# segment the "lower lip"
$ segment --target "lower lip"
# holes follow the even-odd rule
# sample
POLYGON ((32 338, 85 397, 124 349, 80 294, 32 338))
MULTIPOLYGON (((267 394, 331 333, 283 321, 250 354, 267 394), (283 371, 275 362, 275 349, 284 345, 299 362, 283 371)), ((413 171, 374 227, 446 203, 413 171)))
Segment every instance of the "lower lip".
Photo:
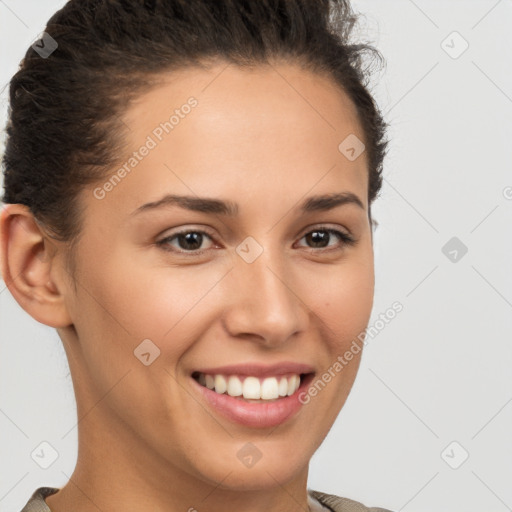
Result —
POLYGON ((306 390, 313 378, 314 374, 308 374, 303 378, 299 387, 292 395, 281 398, 273 402, 266 402, 258 403, 241 400, 226 394, 220 394, 200 384, 194 378, 190 377, 195 386, 211 407, 227 418, 237 423, 253 428, 265 428, 274 427, 281 424, 296 414, 303 405, 299 400, 299 396, 302 391, 306 390))

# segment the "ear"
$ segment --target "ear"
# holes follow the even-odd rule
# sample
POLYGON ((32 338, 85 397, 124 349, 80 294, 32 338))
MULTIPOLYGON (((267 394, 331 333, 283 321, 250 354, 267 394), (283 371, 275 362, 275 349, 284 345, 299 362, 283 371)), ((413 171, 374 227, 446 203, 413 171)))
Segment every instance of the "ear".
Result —
POLYGON ((63 274, 63 269, 59 268, 55 256, 58 252, 55 243, 41 230, 29 208, 21 204, 6 204, 0 214, 0 266, 2 277, 10 292, 23 309, 39 322, 52 327, 64 327, 70 325, 72 321, 65 305, 64 294, 68 289, 63 280, 57 279, 63 274))

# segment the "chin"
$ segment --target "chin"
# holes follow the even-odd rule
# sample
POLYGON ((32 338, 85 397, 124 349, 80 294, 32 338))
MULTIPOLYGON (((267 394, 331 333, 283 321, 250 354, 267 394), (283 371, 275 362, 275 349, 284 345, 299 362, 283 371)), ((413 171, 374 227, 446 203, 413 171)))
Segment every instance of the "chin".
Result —
POLYGON ((224 456, 223 459, 224 464, 212 464, 211 470, 205 475, 205 466, 202 464, 201 471, 204 479, 211 481, 223 489, 237 491, 261 491, 285 484, 291 480, 298 477, 308 468, 309 460, 292 460, 283 452, 274 451, 272 455, 267 457, 263 453, 260 459, 250 464, 246 465, 238 460, 238 458, 228 459, 224 456))

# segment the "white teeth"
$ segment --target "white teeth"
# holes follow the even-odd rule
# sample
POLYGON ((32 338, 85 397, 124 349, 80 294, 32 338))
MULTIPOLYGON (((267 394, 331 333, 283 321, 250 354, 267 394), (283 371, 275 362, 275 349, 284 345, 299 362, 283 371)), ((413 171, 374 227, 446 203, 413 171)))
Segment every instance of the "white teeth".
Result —
POLYGON ((279 396, 287 396, 288 388, 288 379, 287 381, 286 377, 282 377, 279 382, 278 390, 279 394, 279 396))
POLYGON ((293 394, 299 386, 300 384, 300 377, 297 375, 293 375, 288 381, 288 390, 287 395, 289 396, 293 394))
POLYGON ((206 387, 207 387, 212 390, 215 388, 215 384, 214 377, 211 375, 207 374, 205 375, 206 387))
POLYGON ((259 379, 255 377, 246 377, 243 383, 243 395, 245 399, 261 399, 260 390, 260 386, 259 379))
POLYGON ((235 375, 225 376, 220 374, 212 375, 200 373, 197 379, 199 383, 212 390, 220 394, 227 394, 234 397, 242 397, 248 400, 275 400, 281 397, 290 396, 297 390, 300 385, 300 376, 297 374, 291 374, 287 376, 269 377, 262 379, 252 376, 248 376, 244 378, 235 375))
POLYGON ((270 377, 272 378, 267 378, 262 382, 261 387, 261 398, 269 400, 272 399, 277 399, 279 396, 277 379, 274 377, 270 377))
POLYGON ((227 384, 225 379, 224 376, 220 375, 215 375, 214 379, 215 385, 215 391, 220 394, 223 394, 227 389, 227 384))
POLYGON ((242 384, 240 380, 237 376, 231 375, 228 380, 227 392, 229 395, 234 397, 239 396, 243 394, 243 389, 242 384))

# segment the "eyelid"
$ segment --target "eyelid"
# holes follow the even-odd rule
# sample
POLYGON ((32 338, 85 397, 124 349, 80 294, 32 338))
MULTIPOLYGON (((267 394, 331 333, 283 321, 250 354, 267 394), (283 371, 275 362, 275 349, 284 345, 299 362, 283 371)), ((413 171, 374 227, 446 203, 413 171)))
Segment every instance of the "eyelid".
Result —
MULTIPOLYGON (((177 231, 171 230, 170 234, 169 234, 164 237, 165 238, 178 235, 183 233, 194 232, 198 232, 205 233, 212 237, 216 236, 215 235, 213 230, 205 226, 199 225, 187 225, 183 227, 175 228, 177 231)), ((164 231, 165 234, 168 230, 164 231)))
POLYGON ((329 225, 328 223, 323 224, 321 223, 319 224, 313 224, 304 228, 301 232, 300 238, 313 231, 318 231, 322 230, 329 231, 337 231, 348 237, 353 238, 351 231, 345 227, 337 224, 333 225, 329 225))

